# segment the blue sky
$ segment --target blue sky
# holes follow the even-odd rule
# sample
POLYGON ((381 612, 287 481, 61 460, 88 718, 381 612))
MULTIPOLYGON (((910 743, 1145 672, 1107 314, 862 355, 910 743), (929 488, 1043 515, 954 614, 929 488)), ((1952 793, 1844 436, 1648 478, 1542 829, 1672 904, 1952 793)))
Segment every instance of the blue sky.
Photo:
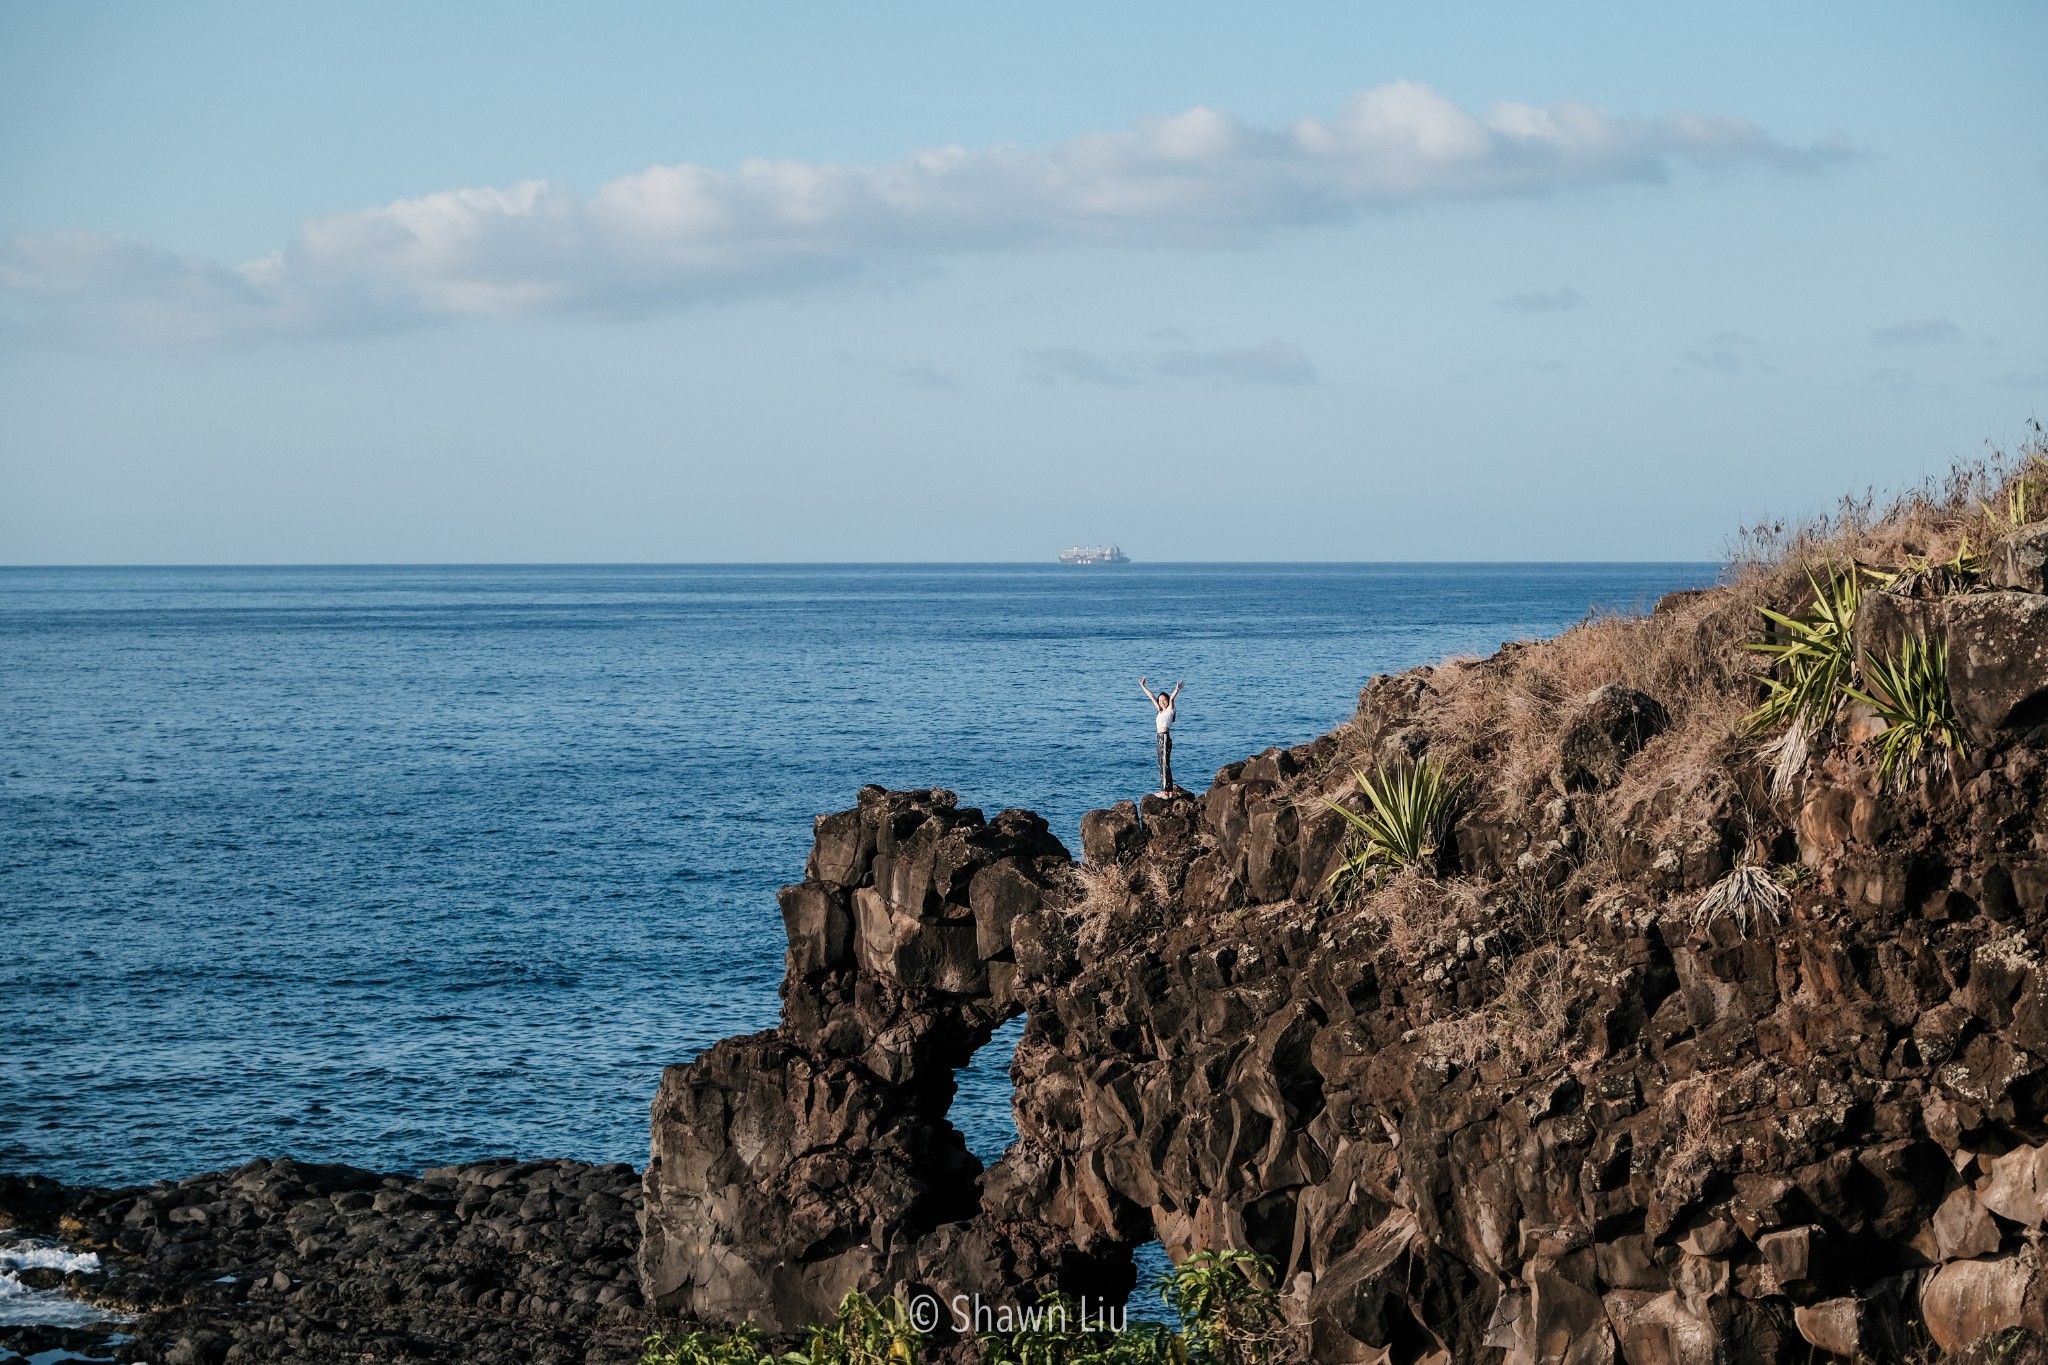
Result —
POLYGON ((0 17, 0 562, 1037 560, 1072 542, 1117 539, 1139 559, 1706 559, 1741 522, 1818 510, 1849 489, 1915 481, 2048 413, 2048 96, 2034 66, 2048 33, 2039 4, 1742 6, 946 5, 115 5, 14 1, 0 17))

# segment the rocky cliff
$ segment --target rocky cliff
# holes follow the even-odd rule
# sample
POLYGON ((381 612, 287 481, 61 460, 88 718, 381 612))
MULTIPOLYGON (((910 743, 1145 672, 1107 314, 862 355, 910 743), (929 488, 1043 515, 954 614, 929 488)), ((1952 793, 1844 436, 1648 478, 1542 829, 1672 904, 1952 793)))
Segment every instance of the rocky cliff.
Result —
MULTIPOLYGON (((2038 525, 1956 575, 1902 573, 1867 596, 1857 642, 1880 653, 1908 630, 1941 634, 1962 749, 1882 782, 1869 707, 1848 701, 1824 730, 1774 744, 1739 724, 1758 697, 1757 606, 1796 612, 1813 580, 1787 561, 1637 618, 1594 619, 1558 640, 1370 682, 1353 720, 1322 740, 1226 766, 1210 788, 1089 814, 1078 865, 1029 813, 961 810, 948 793, 863 791, 855 809, 821 818, 804 881, 781 894, 789 948, 782 1024, 667 1070, 654 1110, 639 1269, 655 1310, 785 1330, 821 1316, 845 1289, 1016 1300, 1048 1288, 1119 1297, 1132 1284, 1131 1251, 1156 1235, 1173 1255, 1224 1244, 1268 1254, 1313 1358, 1324 1361, 1785 1361, 1959 1347, 2007 1326, 2048 1327, 2048 1272, 2037 1244, 2048 1219, 2048 775, 2048 614, 2038 525), (1450 843, 1437 860, 1341 899, 1328 892, 1350 828, 1329 802, 1357 804, 1359 771, 1426 758, 1470 779, 1450 843), (1006 1017, 1028 1019, 1012 1072, 1020 1141, 984 1171, 945 1119, 955 1072, 1006 1017), (1778 892, 1707 898, 1738 865, 1778 892)), ((1908 559, 1962 519, 1923 507, 1881 547, 1908 559)))

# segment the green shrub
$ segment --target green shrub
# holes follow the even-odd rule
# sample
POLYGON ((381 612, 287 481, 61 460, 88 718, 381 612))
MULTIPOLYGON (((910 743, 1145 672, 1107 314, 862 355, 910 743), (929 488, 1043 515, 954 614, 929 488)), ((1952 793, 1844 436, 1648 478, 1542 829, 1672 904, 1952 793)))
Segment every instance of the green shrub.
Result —
POLYGON ((902 1302, 891 1295, 880 1305, 855 1289, 841 1300, 834 1323, 808 1327, 803 1349, 783 1357, 787 1365, 916 1365, 924 1343, 923 1334, 912 1324, 902 1302))
POLYGON ((750 1323, 739 1326, 723 1337, 709 1331, 675 1334, 655 1333, 644 1339, 641 1365, 776 1365, 776 1359, 767 1348, 765 1334, 750 1323))
POLYGON ((1331 890, 1341 903, 1369 884, 1376 887, 1386 874, 1404 867, 1433 865, 1467 781, 1449 782, 1444 767, 1425 757, 1391 775, 1382 768, 1370 779, 1362 770, 1353 775, 1371 807, 1361 814, 1326 798, 1324 803, 1351 824, 1353 836, 1344 859, 1330 879, 1331 890))
POLYGON ((1829 723, 1854 672, 1853 629, 1862 591, 1856 569, 1828 574, 1825 582, 1807 573, 1815 595, 1812 607, 1795 616, 1758 608, 1783 637, 1745 645, 1748 650, 1774 658, 1783 674, 1764 678, 1767 695, 1762 705, 1745 717, 1745 727, 1752 733, 1790 722, 1806 734, 1818 731, 1829 723))
POLYGON ((1028 1325, 1009 1333, 986 1333, 981 1336, 981 1365, 1183 1365, 1186 1351, 1179 1336, 1160 1323, 1139 1323, 1120 1331, 1079 1329, 1072 1325, 1080 1320, 1072 1300, 1060 1293, 1045 1295, 1028 1325))
POLYGON ((1182 1324, 1188 1360, 1199 1365, 1269 1365, 1281 1346, 1284 1321, 1277 1293, 1272 1286, 1274 1270, 1271 1260, 1247 1251, 1224 1249, 1196 1252, 1160 1279, 1159 1294, 1182 1324))
POLYGON ((766 1334, 749 1322, 724 1335, 703 1331, 675 1334, 655 1333, 644 1339, 640 1365, 917 1365, 925 1338, 910 1322, 902 1303, 892 1296, 878 1304, 858 1291, 850 1291, 841 1301, 833 1323, 808 1327, 803 1349, 777 1356, 768 1349, 766 1334))
POLYGON ((1872 707, 1887 725, 1879 740, 1881 781, 1887 786, 1901 786, 1925 755, 1944 770, 1953 756, 1968 753, 1967 741, 1956 719, 1948 686, 1946 641, 1926 641, 1909 634, 1895 660, 1866 655, 1864 673, 1868 689, 1846 688, 1848 693, 1872 707))

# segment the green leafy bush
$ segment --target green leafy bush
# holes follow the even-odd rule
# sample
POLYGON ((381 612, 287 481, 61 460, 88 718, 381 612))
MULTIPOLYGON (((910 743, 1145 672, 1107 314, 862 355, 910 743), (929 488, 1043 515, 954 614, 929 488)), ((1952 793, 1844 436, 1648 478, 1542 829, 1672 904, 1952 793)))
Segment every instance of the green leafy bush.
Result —
POLYGON ((1225 1249, 1195 1252, 1160 1280, 1160 1296, 1181 1321, 1188 1359, 1198 1365, 1270 1365, 1282 1344, 1284 1321, 1277 1293, 1272 1285, 1274 1267, 1269 1259, 1247 1251, 1225 1249))
MULTIPOLYGON (((1090 1324, 1065 1294, 1047 1295, 1016 1331, 980 1336, 981 1365, 1271 1365, 1281 1352, 1285 1326, 1269 1260, 1241 1250, 1199 1251, 1157 1279, 1155 1289, 1180 1321, 1180 1331, 1158 1323, 1136 1323, 1117 1331, 1090 1324)), ((926 1340, 894 1296, 878 1301, 854 1290, 842 1299, 833 1322, 807 1328, 803 1348, 777 1356, 769 1350, 766 1335, 749 1323, 722 1335, 708 1331, 647 1336, 640 1365, 918 1365, 926 1340)))
POLYGON ((1948 686, 1946 641, 1907 636, 1895 660, 1865 655, 1866 689, 1847 688, 1848 693, 1872 707, 1887 726, 1879 739, 1881 781, 1888 786, 1901 786, 1925 755, 1945 770, 1951 758, 1968 752, 1968 745, 1955 716, 1948 686))
POLYGON ((1369 885, 1376 888, 1385 875, 1404 867, 1433 865, 1467 781, 1450 782, 1443 767, 1426 757, 1390 775, 1381 768, 1373 778, 1358 770, 1353 774, 1370 807, 1361 814, 1327 798, 1323 803, 1351 824, 1353 837, 1345 857, 1330 879, 1331 890, 1341 903, 1369 885))
POLYGON ((677 1334, 655 1333, 644 1339, 641 1365, 776 1365, 775 1358, 767 1348, 765 1334, 750 1323, 739 1326, 724 1336, 709 1332, 694 1332, 677 1334))
POLYGON ((1056 1293, 1044 1297, 1026 1325, 1010 1333, 986 1333, 981 1336, 981 1365, 1181 1365, 1187 1357, 1180 1337, 1161 1323, 1139 1323, 1119 1331, 1075 1326, 1083 1320, 1070 1297, 1056 1293))
POLYGON ((917 1365, 925 1338, 911 1323, 902 1303, 892 1296, 878 1303, 858 1291, 850 1291, 841 1301, 833 1322, 807 1328, 803 1349, 776 1356, 768 1348, 766 1334, 751 1324, 744 1324, 723 1335, 703 1331, 677 1334, 656 1333, 645 1338, 640 1365, 917 1365))
POLYGON ((892 1295, 879 1304, 855 1289, 842 1298, 833 1323, 807 1328, 804 1348, 783 1357, 787 1365, 916 1365, 924 1343, 924 1336, 911 1322, 902 1302, 892 1295))

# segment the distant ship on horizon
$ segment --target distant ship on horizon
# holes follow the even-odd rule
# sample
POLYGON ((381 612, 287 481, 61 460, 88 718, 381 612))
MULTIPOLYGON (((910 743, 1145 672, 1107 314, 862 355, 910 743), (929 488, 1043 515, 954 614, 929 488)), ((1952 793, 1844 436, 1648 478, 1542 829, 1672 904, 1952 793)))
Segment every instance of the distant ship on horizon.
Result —
POLYGON ((1088 547, 1073 547, 1059 554, 1058 561, 1063 564, 1085 565, 1104 564, 1122 564, 1130 562, 1117 545, 1111 544, 1106 546, 1088 547))

